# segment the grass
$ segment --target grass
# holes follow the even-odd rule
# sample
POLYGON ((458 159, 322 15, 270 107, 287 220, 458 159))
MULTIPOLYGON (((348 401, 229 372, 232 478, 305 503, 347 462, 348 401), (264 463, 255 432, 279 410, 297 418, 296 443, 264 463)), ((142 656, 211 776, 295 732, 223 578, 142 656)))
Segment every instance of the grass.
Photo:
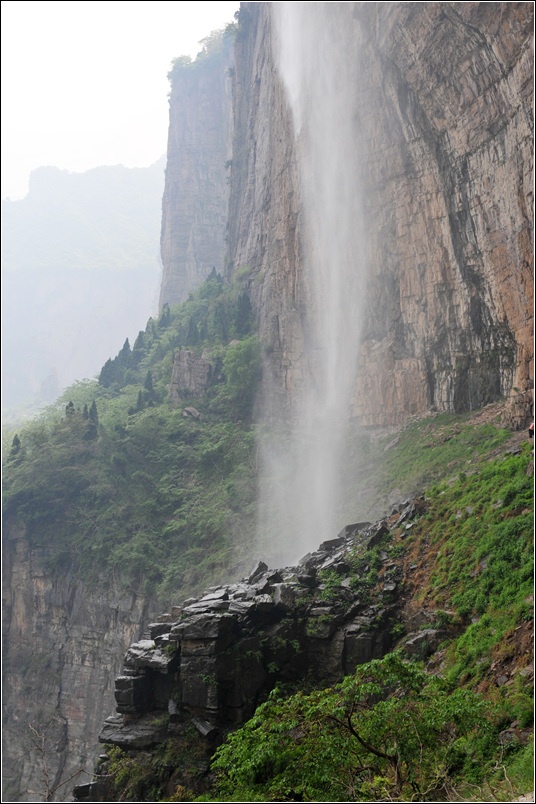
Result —
POLYGON ((468 469, 485 456, 506 442, 511 434, 497 422, 478 425, 470 414, 462 415, 442 414, 430 419, 423 419, 412 423, 400 433, 397 448, 387 451, 383 464, 384 478, 388 487, 400 486, 402 477, 406 489, 411 490, 421 489, 458 472, 468 469))

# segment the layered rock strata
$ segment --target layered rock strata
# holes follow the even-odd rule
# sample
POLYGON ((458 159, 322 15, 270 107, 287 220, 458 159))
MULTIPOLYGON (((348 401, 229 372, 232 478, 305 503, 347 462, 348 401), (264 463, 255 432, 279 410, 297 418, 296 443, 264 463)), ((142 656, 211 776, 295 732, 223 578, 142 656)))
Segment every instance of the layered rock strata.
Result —
MULTIPOLYGON (((459 412, 478 408, 500 397, 516 396, 518 427, 529 417, 533 374, 533 229, 533 5, 529 3, 355 3, 351 4, 360 83, 348 100, 355 114, 355 143, 362 151, 360 175, 355 175, 356 189, 363 193, 368 262, 366 316, 353 412, 364 425, 392 425, 431 409, 459 412)), ((272 53, 273 27, 271 3, 241 3, 241 33, 236 45, 235 120, 229 226, 229 271, 250 270, 252 278, 250 291, 266 350, 267 397, 277 412, 290 411, 299 389, 309 381, 308 309, 309 280, 302 256, 303 229, 298 151, 286 98, 272 53)), ((349 4, 332 4, 332 12, 347 26, 349 4)))
POLYGON ((10 534, 3 546, 3 801, 19 801, 70 800, 74 781, 83 781, 91 776, 97 756, 95 738, 114 703, 114 682, 127 646, 138 639, 149 616, 147 601, 142 596, 122 591, 119 583, 110 578, 97 581, 91 586, 82 582, 74 570, 53 571, 47 568, 46 550, 31 548, 24 531, 10 534))
POLYGON ((224 265, 229 188, 229 172, 231 156, 232 110, 231 88, 233 56, 232 42, 224 37, 220 48, 191 64, 176 65, 171 74, 170 110, 165 185, 162 208, 161 251, 163 270, 160 292, 160 307, 179 303, 187 298, 189 292, 207 278, 213 268, 220 272, 224 265))

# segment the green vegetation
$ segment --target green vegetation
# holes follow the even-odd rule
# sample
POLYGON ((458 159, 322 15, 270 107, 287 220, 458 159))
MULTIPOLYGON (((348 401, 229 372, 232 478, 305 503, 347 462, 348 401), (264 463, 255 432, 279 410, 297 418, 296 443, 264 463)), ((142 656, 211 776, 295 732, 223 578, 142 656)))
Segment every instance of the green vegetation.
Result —
POLYGON ((112 801, 191 801, 194 794, 192 790, 203 786, 203 777, 209 762, 208 744, 191 727, 183 734, 169 738, 151 751, 137 752, 133 755, 117 747, 108 747, 106 759, 99 764, 98 773, 110 780, 108 792, 112 801))
POLYGON ((212 31, 208 36, 202 39, 199 43, 202 46, 194 61, 188 56, 183 55, 173 59, 172 64, 172 68, 168 74, 168 78, 172 84, 180 76, 184 74, 184 71, 199 70, 213 63, 219 58, 226 47, 233 43, 238 31, 238 23, 229 23, 225 28, 212 31))
POLYGON ((428 581, 418 595, 423 605, 453 609, 461 621, 467 624, 467 631, 448 648, 449 679, 465 681, 482 678, 493 659, 494 651, 512 630, 532 617, 533 563, 533 478, 527 474, 528 443, 519 454, 509 454, 481 466, 480 470, 469 475, 462 474, 452 482, 434 486, 428 493, 429 514, 425 515, 406 543, 406 549, 414 555, 425 553, 434 556, 428 581))
POLYGON ((493 754, 493 712, 482 696, 466 690, 452 689, 441 679, 430 676, 420 667, 405 661, 394 652, 385 658, 362 665, 340 684, 332 688, 287 696, 276 690, 244 727, 233 733, 217 752, 213 767, 218 773, 217 798, 196 800, 255 801, 307 800, 323 801, 436 800, 452 787, 458 777, 481 783, 485 763, 493 754))
POLYGON ((16 433, 4 434, 4 514, 25 525, 32 546, 46 547, 50 565, 56 569, 74 567, 89 580, 114 572, 123 583, 148 591, 167 604, 179 592, 185 595, 210 579, 222 577, 241 560, 246 560, 253 526, 256 491, 255 440, 251 421, 256 389, 260 378, 260 349, 251 328, 252 316, 244 282, 227 288, 215 271, 187 303, 170 310, 166 305, 158 319, 150 319, 145 331, 140 332, 132 348, 127 339, 117 356, 104 364, 98 381, 86 381, 72 386, 54 407, 16 433), (185 398, 180 406, 170 401, 169 392, 174 351, 182 347, 206 358, 214 368, 210 385, 201 396, 185 398), (185 418, 184 407, 195 405, 199 418, 185 418))
POLYGON ((462 415, 442 414, 430 419, 421 419, 411 423, 401 431, 395 449, 386 452, 385 477, 388 487, 393 488, 398 486, 402 477, 406 478, 405 483, 419 490, 432 484, 434 480, 446 478, 448 470, 453 474, 458 469, 465 468, 481 455, 487 458, 492 450, 502 445, 510 437, 510 432, 501 426, 499 413, 495 422, 484 422, 475 426, 474 417, 470 413, 462 415))
MULTIPOLYGON (((446 633, 441 652, 441 672, 428 670, 421 662, 407 661, 399 651, 363 665, 337 685, 323 689, 312 688, 307 678, 300 687, 278 687, 247 723, 232 732, 213 756, 210 790, 186 772, 183 757, 173 767, 178 779, 190 778, 190 784, 154 784, 163 771, 153 755, 143 758, 116 792, 129 801, 148 789, 155 800, 237 801, 279 801, 283 800, 348 801, 404 800, 408 801, 507 800, 533 788, 533 747, 514 734, 506 743, 498 735, 514 723, 519 731, 533 726, 533 693, 530 674, 532 599, 532 476, 526 472, 531 456, 531 443, 486 459, 486 452, 474 453, 474 435, 470 470, 430 487, 409 530, 403 523, 373 548, 354 551, 349 557, 354 587, 372 603, 380 601, 378 579, 386 556, 407 574, 407 592, 415 605, 433 614, 432 624, 446 633), (503 685, 496 683, 502 666, 510 674, 511 682, 503 685)), ((339 578, 328 570, 321 572, 322 597, 332 604, 338 601, 339 578)), ((125 773, 132 756, 118 754, 125 773)), ((405 636, 402 622, 392 626, 396 636, 405 636)))
POLYGON ((417 495, 425 488, 460 473, 473 471, 482 460, 487 460, 493 452, 499 450, 511 436, 511 432, 501 425, 501 404, 493 405, 480 419, 478 413, 458 415, 444 413, 411 420, 395 434, 384 430, 374 431, 361 428, 356 424, 348 434, 347 454, 344 460, 345 474, 341 480, 342 520, 348 523, 360 520, 374 521, 384 516, 392 504, 417 495))
MULTIPOLYGON (((479 468, 430 488, 423 503, 424 511, 406 532, 403 526, 374 547, 351 555, 354 586, 377 600, 381 550, 401 566, 416 568, 419 574, 413 585, 413 603, 435 614, 435 627, 446 630, 441 674, 427 672, 422 664, 404 661, 398 652, 364 665, 338 685, 329 689, 292 691, 276 690, 248 723, 229 735, 212 762, 218 778, 211 798, 201 797, 196 800, 246 801, 309 800, 323 801, 430 800, 509 800, 514 794, 533 790, 533 747, 515 738, 501 745, 498 733, 513 723, 523 730, 533 726, 533 696, 531 671, 533 598, 533 478, 527 471, 532 446, 527 443, 517 450, 486 461, 483 453, 471 459, 479 468), (496 682, 501 667, 510 669, 512 681, 503 685, 496 682)), ((338 577, 325 570, 320 579, 324 585, 323 597, 333 603, 337 599, 338 577)), ((497 439, 475 435, 470 441, 495 447, 497 439)), ((398 637, 405 633, 401 622, 393 627, 398 637)))

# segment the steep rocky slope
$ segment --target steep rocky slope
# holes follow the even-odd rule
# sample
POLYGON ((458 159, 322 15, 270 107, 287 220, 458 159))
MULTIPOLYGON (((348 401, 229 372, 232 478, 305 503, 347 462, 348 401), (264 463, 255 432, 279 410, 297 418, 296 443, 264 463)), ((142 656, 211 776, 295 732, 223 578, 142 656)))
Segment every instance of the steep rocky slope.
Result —
MULTIPOLYGON (((462 659, 465 682, 473 676, 473 687, 497 700, 497 689, 515 698, 522 688, 530 689, 533 682, 531 603, 531 582, 518 558, 511 557, 524 615, 519 623, 515 614, 501 638, 492 635, 505 626, 498 622, 515 603, 512 592, 488 638, 488 647, 474 639, 479 625, 484 633, 486 618, 461 609, 458 590, 437 582, 446 575, 441 568, 443 553, 456 563, 462 555, 476 587, 485 588, 488 598, 498 601, 507 573, 494 574, 502 559, 493 553, 478 561, 480 537, 475 533, 472 549, 465 551, 459 525, 433 526, 442 517, 442 494, 423 495, 400 503, 381 521, 349 525, 335 538, 327 540, 293 567, 274 569, 260 561, 247 579, 206 589, 199 597, 188 599, 150 625, 141 640, 130 646, 115 685, 116 714, 106 719, 99 738, 102 743, 126 751, 133 768, 139 763, 138 794, 163 765, 159 758, 175 740, 183 740, 181 752, 160 771, 159 782, 170 796, 178 789, 210 792, 209 757, 223 735, 248 719, 276 685, 303 681, 325 687, 354 672, 358 665, 380 658, 395 647, 407 655, 427 662, 431 672, 452 673, 454 664, 462 659), (193 776, 188 760, 198 740, 205 746, 206 758, 197 757, 193 776), (473 629, 471 647, 452 648, 457 638, 473 629)), ((116 800, 123 787, 113 788, 117 755, 110 754, 93 783, 76 786, 76 800, 116 800)), ((494 453, 499 462, 517 461, 523 485, 530 488, 534 460, 515 433, 494 453)), ((521 496, 511 509, 487 500, 481 513, 492 512, 487 528, 496 528, 520 515, 521 496)), ((504 745, 510 739, 526 744, 533 730, 516 720, 498 736, 504 745)), ((526 557, 530 554, 531 530, 522 524, 516 535, 526 557)), ((488 460, 473 461, 470 473, 486 477, 488 460)), ((465 514, 459 510, 455 519, 462 520, 465 514)))

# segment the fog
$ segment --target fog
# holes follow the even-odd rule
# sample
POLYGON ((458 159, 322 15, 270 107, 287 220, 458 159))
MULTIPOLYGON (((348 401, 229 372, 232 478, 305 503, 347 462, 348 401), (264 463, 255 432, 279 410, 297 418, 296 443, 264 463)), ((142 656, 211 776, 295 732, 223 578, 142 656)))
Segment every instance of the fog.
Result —
POLYGON ((32 173, 29 194, 22 200, 2 202, 2 284, 3 288, 2 343, 2 412, 4 421, 14 421, 52 403, 63 390, 74 382, 95 377, 107 359, 116 355, 128 336, 132 344, 140 329, 145 329, 148 318, 158 313, 158 295, 161 273, 159 250, 160 223, 165 161, 163 157, 149 168, 101 167, 82 173, 71 173, 53 168, 42 168, 32 173))

